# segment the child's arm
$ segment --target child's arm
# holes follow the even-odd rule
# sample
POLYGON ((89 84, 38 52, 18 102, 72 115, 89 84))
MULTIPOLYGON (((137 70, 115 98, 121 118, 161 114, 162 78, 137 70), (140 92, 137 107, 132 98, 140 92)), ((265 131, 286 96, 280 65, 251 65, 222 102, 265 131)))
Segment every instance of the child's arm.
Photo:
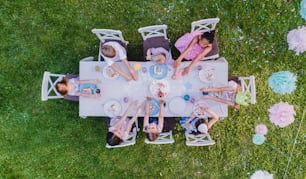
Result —
POLYGON ((147 97, 146 107, 145 112, 143 126, 144 128, 148 126, 149 126, 149 118, 150 108, 150 104, 152 100, 152 98, 151 97, 147 97))
POLYGON ((132 102, 126 110, 122 116, 122 118, 127 118, 128 114, 133 110, 134 110, 134 109, 137 105, 138 101, 136 100, 132 102))
POLYGON ((146 60, 151 60, 151 56, 152 58, 151 53, 151 52, 150 48, 149 48, 146 53, 146 60))
POLYGON ((96 79, 92 80, 75 80, 75 83, 78 84, 87 84, 88 83, 93 84, 97 84, 101 83, 101 81, 96 79))
POLYGON ((214 101, 223 103, 228 105, 235 106, 235 103, 231 101, 230 101, 220 98, 212 96, 206 96, 208 95, 204 96, 203 95, 202 99, 209 99, 214 100, 214 101))
POLYGON ((210 47, 205 48, 203 51, 204 52, 202 52, 196 56, 197 57, 193 60, 192 61, 187 67, 185 67, 183 72, 182 75, 187 75, 189 73, 190 69, 192 69, 194 65, 198 63, 198 61, 199 61, 209 53, 212 49, 211 45, 210 47))
POLYGON ((218 87, 206 88, 208 87, 204 88, 201 88, 200 91, 211 92, 221 92, 226 91, 235 90, 236 88, 229 86, 225 86, 223 87, 218 87))
POLYGON ((129 122, 126 129, 127 132, 130 132, 135 121, 137 120, 138 116, 141 112, 144 106, 144 103, 142 103, 138 108, 134 116, 133 117, 129 122))
POLYGON ((207 110, 206 108, 206 112, 209 113, 212 118, 208 123, 208 129, 210 129, 219 119, 219 117, 215 112, 208 108, 207 110))
POLYGON ((160 110, 158 120, 158 125, 159 129, 163 130, 164 120, 164 101, 162 100, 160 100, 160 110))
POLYGON ((192 50, 193 46, 197 43, 198 39, 198 36, 194 37, 193 39, 188 46, 180 55, 174 62, 173 64, 174 68, 174 73, 172 77, 172 79, 176 79, 178 75, 179 67, 180 69, 181 62, 188 53, 192 50))
POLYGON ((129 106, 121 117, 120 120, 113 125, 114 128, 118 127, 125 119, 126 121, 126 117, 127 118, 129 113, 135 108, 138 102, 137 100, 135 101, 133 101, 129 106))
POLYGON ((191 50, 193 47, 198 41, 198 36, 195 36, 191 42, 190 42, 188 46, 180 55, 175 61, 175 63, 174 61, 175 65, 178 65, 191 50))
POLYGON ((128 81, 132 80, 132 79, 127 73, 123 72, 119 66, 114 63, 111 65, 111 68, 118 73, 128 81))
POLYGON ((136 74, 134 69, 132 68, 127 59, 124 59, 123 62, 127 68, 129 72, 132 76, 132 77, 136 82, 138 79, 138 75, 136 74))
POLYGON ((185 121, 185 123, 186 127, 190 129, 191 131, 192 128, 190 122, 194 119, 195 115, 193 111, 187 121, 185 121))

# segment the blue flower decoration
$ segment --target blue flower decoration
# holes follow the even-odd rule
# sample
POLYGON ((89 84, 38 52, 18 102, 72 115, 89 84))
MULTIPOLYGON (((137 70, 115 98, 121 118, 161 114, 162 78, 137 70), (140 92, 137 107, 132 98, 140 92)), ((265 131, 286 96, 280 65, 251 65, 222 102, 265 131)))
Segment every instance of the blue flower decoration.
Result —
POLYGON ((254 134, 252 140, 252 142, 256 145, 262 145, 264 143, 265 139, 264 135, 260 134, 254 134))
POLYGON ((281 71, 271 75, 268 80, 269 84, 269 85, 275 93, 284 94, 288 93, 289 94, 293 92, 296 88, 296 75, 288 71, 281 71))
POLYGON ((301 5, 300 14, 305 21, 306 19, 306 0, 302 0, 301 5))

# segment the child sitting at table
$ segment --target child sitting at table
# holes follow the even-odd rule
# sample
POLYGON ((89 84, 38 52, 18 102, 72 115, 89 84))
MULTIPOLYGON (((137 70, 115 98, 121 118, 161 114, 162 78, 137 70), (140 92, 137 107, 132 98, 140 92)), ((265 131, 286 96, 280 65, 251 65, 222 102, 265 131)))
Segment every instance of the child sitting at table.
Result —
POLYGON ((136 112, 134 116, 130 119, 129 120, 128 116, 137 106, 138 101, 133 101, 129 106, 125 112, 121 117, 117 117, 110 119, 108 133, 107 132, 107 137, 106 139, 108 144, 112 146, 117 145, 118 145, 124 141, 126 141, 128 138, 129 133, 138 117, 138 116, 143 109, 144 105, 143 103, 138 107, 136 112))
POLYGON ((177 78, 180 66, 183 59, 190 60, 192 60, 192 64, 191 62, 187 67, 185 67, 182 73, 183 76, 188 74, 190 70, 195 64, 209 53, 212 49, 213 44, 215 36, 215 31, 209 31, 211 32, 200 33, 202 32, 197 32, 187 33, 181 37, 176 41, 175 46, 181 53, 179 57, 175 60, 174 65, 175 71, 172 77, 173 79, 177 78))
POLYGON ((162 64, 173 65, 174 61, 172 58, 171 53, 162 47, 157 47, 159 48, 150 48, 147 50, 146 59, 146 60, 150 60, 157 63, 158 64, 162 64))
POLYGON ((156 117, 149 117, 149 115, 151 111, 151 107, 150 102, 151 104, 152 99, 151 97, 147 97, 146 108, 144 118, 143 127, 143 131, 146 132, 146 136, 148 140, 153 141, 154 141, 157 139, 161 132, 165 132, 173 130, 175 126, 175 118, 173 117, 168 117, 164 118, 164 101, 162 100, 158 101, 160 102, 160 109, 158 118, 156 117))
POLYGON ((152 99, 151 97, 147 97, 147 99, 145 111, 144 120, 143 124, 144 132, 146 132, 148 140, 153 141, 157 139, 159 135, 162 131, 164 123, 164 101, 162 100, 160 100, 160 109, 158 118, 158 122, 156 119, 157 118, 151 118, 151 121, 149 121, 149 114, 151 111, 150 106, 152 99))
POLYGON ((195 135, 202 134, 207 134, 210 130, 213 125, 219 120, 219 116, 206 105, 202 104, 203 105, 198 107, 200 108, 195 110, 197 111, 193 111, 189 117, 182 117, 180 121, 181 126, 184 128, 186 133, 190 133, 195 135))
POLYGON ((202 99, 208 99, 212 100, 226 104, 239 108, 241 104, 242 105, 247 105, 248 93, 244 92, 242 92, 242 89, 240 81, 237 76, 232 78, 233 79, 229 79, 228 86, 220 87, 211 87, 201 88, 200 91, 202 91, 203 95, 202 99))
POLYGON ((113 69, 127 80, 129 81, 133 78, 134 80, 138 80, 138 77, 134 70, 129 63, 127 59, 127 54, 125 48, 122 46, 117 42, 113 41, 110 41, 103 44, 101 44, 101 54, 100 54, 104 59, 107 64, 113 69), (123 71, 122 70, 119 66, 114 63, 118 61, 123 61, 123 62, 127 68, 132 77, 123 71))
POLYGON ((63 80, 56 83, 56 89, 61 95, 65 96, 69 95, 70 96, 78 96, 95 97, 99 97, 100 95, 100 89, 98 89, 97 84, 101 83, 100 82, 99 80, 79 80, 79 78, 73 78, 69 79, 66 77, 64 77, 63 80))

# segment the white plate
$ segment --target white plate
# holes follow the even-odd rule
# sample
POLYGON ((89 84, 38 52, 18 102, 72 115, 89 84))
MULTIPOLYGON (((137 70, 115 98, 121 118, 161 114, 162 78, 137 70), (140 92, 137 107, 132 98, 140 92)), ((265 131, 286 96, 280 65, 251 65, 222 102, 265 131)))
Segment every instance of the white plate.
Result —
POLYGON ((169 110, 174 114, 181 114, 185 111, 186 105, 186 104, 185 100, 181 97, 177 96, 179 97, 176 97, 172 98, 170 102, 169 103, 169 110))
POLYGON ((210 83, 214 82, 215 78, 215 70, 214 68, 209 66, 205 66, 202 70, 199 71, 199 77, 201 81, 206 83, 210 83))
POLYGON ((113 70, 110 66, 105 66, 107 67, 104 67, 102 72, 104 77, 108 79, 115 79, 119 77, 119 74, 113 70))
POLYGON ((160 98, 159 96, 159 92, 162 92, 164 95, 162 97, 168 96, 167 95, 170 91, 170 87, 169 82, 163 79, 164 80, 157 80, 153 81, 150 85, 150 91, 154 97, 160 98))
POLYGON ((193 107, 193 112, 195 113, 196 117, 206 117, 207 115, 207 114, 203 108, 208 108, 208 105, 206 103, 202 102, 200 102, 196 103, 193 107))
POLYGON ((122 107, 119 101, 115 100, 111 100, 107 101, 104 105, 104 111, 107 116, 110 117, 120 116, 122 109, 122 107))

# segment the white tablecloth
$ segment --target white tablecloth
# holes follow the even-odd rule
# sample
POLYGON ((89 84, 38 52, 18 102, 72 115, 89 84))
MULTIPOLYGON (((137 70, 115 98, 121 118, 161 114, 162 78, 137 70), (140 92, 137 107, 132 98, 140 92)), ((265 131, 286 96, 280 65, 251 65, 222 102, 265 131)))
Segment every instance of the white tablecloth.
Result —
MULTIPOLYGON (((98 86, 101 90, 101 97, 97 98, 80 97, 79 102, 79 116, 83 117, 92 116, 107 116, 103 108, 104 104, 108 101, 114 99, 118 100, 122 106, 121 115, 125 111, 131 101, 136 100, 142 102, 146 100, 146 96, 152 96, 149 87, 153 80, 157 80, 150 76, 149 69, 153 62, 129 62, 132 66, 136 63, 138 63, 143 67, 147 67, 147 72, 143 72, 142 70, 137 71, 139 78, 138 82, 133 80, 128 82, 124 78, 120 76, 116 79, 109 79, 105 78, 102 72, 105 67, 107 66, 105 62, 91 61, 80 61, 80 68, 79 72, 81 80, 98 79, 102 82, 98 86), (128 103, 123 102, 124 97, 128 97, 128 103), (96 71, 96 66, 100 67, 101 71, 96 71)), ((202 94, 199 90, 201 88, 211 86, 226 86, 228 83, 228 62, 223 58, 215 61, 201 61, 189 72, 188 76, 180 77, 176 80, 171 79, 174 70, 172 66, 168 66, 168 73, 166 78, 163 78, 168 81, 170 85, 170 91, 164 99, 166 103, 164 116, 168 117, 175 116, 188 116, 191 114, 194 104, 200 101, 202 94), (186 94, 189 94, 192 99, 193 97, 196 101, 195 103, 187 102, 186 108, 181 114, 173 114, 168 107, 167 103, 175 97, 182 97, 186 94), (213 84, 203 83, 199 78, 199 71, 196 67, 200 64, 204 69, 206 65, 215 69, 215 79, 213 84), (186 88, 186 83, 192 84, 192 89, 186 88)), ((227 117, 228 113, 228 106, 224 104, 209 100, 205 100, 212 110, 216 112, 221 117, 227 117)), ((128 72, 123 63, 118 63, 124 71, 128 72)), ((189 64, 191 62, 182 62, 182 68, 189 64)), ((141 114, 142 117, 144 115, 144 111, 141 114)), ((133 115, 133 113, 129 115, 133 115)))

